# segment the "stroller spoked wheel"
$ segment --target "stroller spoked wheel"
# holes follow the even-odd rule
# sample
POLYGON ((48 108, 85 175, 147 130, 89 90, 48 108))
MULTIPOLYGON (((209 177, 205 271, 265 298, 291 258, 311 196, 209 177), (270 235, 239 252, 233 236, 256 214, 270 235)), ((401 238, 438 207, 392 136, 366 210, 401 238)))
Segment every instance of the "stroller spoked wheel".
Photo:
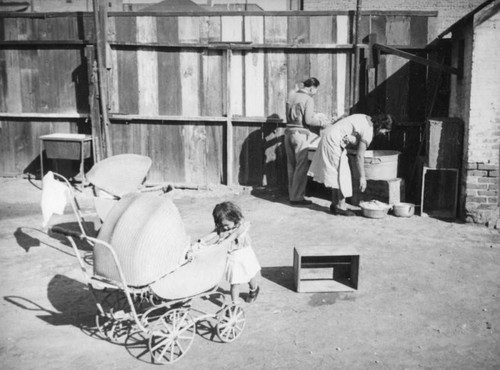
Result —
POLYGON ((246 321, 246 316, 244 310, 240 306, 236 305, 229 305, 219 312, 218 317, 218 321, 216 327, 217 333, 220 340, 226 343, 231 342, 238 338, 240 336, 244 329, 246 321))
POLYGON ((185 355, 192 344, 196 331, 196 323, 187 310, 182 308, 178 308, 169 311, 163 315, 156 321, 150 324, 150 331, 148 344, 151 355, 155 363, 165 364, 175 362, 185 355))

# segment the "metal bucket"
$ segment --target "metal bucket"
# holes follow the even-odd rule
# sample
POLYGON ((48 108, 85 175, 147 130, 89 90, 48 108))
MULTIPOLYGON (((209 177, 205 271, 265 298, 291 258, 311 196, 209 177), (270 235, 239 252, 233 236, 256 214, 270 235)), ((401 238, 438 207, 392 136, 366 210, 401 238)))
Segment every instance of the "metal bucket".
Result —
MULTIPOLYGON (((389 150, 368 150, 365 152, 364 165, 366 179, 371 180, 388 180, 397 178, 398 157, 401 152, 389 150)), ((356 162, 357 161, 355 152, 349 152, 349 160, 352 173, 354 178, 359 178, 359 173, 357 169, 356 162)))

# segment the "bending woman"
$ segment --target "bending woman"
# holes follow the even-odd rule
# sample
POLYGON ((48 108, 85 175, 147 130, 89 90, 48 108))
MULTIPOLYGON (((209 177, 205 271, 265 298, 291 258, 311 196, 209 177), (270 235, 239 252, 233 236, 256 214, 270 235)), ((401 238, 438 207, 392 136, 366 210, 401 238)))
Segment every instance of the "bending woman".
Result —
POLYGON ((371 117, 363 114, 353 114, 337 122, 325 130, 322 135, 309 170, 309 175, 317 182, 322 183, 327 187, 332 188, 332 203, 329 210, 334 214, 350 216, 354 216, 354 212, 347 209, 346 198, 352 197, 352 180, 347 155, 346 147, 353 145, 357 148, 356 162, 360 177, 360 190, 364 192, 367 185, 364 166, 364 160, 365 152, 375 135, 388 133, 391 129, 394 121, 392 115, 382 114, 376 115, 371 117))

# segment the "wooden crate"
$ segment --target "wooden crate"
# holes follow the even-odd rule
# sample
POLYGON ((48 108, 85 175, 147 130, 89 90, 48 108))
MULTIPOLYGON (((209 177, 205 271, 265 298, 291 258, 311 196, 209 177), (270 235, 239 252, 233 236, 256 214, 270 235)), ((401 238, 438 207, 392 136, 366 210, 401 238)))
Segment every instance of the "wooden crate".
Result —
POLYGON ((305 247, 294 247, 294 285, 297 292, 348 292, 356 290, 358 286, 359 269, 360 255, 352 248, 342 248, 330 246, 305 246, 305 247))
POLYGON ((429 118, 427 124, 427 140, 426 144, 427 148, 427 166, 430 168, 460 168, 462 160, 463 132, 463 121, 457 118, 429 118))
POLYGON ((459 174, 459 170, 455 168, 431 168, 424 165, 422 173, 421 194, 421 216, 429 216, 439 218, 443 218, 452 219, 456 218, 458 198, 459 174))

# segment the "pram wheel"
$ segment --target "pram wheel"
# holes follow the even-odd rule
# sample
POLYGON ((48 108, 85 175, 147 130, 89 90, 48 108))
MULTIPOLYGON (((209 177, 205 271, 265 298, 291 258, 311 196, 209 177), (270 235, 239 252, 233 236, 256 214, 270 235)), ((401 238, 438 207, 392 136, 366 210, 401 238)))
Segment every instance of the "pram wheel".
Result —
POLYGON ((229 305, 219 312, 218 317, 218 322, 216 326, 218 336, 220 340, 226 343, 231 342, 238 338, 240 336, 244 329, 246 321, 246 316, 244 310, 240 306, 236 305, 229 305))
POLYGON ((155 363, 159 363, 163 364, 176 362, 188 351, 193 342, 196 331, 196 323, 186 309, 182 308, 177 308, 170 311, 161 316, 158 320, 151 324, 150 328, 149 345, 149 350, 155 363))
POLYGON ((114 343, 123 344, 127 337, 130 326, 130 311, 126 297, 121 291, 110 291, 101 302, 100 305, 102 312, 96 315, 96 326, 100 333, 100 334, 114 343))

